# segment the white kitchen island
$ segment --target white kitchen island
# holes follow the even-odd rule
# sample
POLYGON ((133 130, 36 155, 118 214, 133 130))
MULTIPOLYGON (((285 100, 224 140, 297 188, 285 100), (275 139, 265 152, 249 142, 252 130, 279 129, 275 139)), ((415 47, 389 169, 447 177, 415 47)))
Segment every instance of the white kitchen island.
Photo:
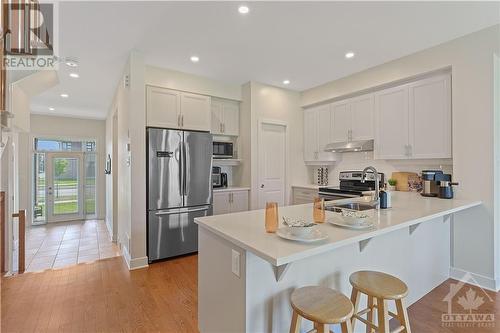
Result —
MULTIPOLYGON (((406 304, 413 303, 449 277, 451 252, 450 247, 450 231, 454 214, 459 214, 461 210, 470 209, 481 204, 477 201, 451 200, 423 197, 414 193, 394 192, 392 208, 373 212, 375 227, 365 230, 351 230, 325 223, 317 226, 328 234, 329 239, 315 243, 302 243, 281 239, 275 234, 266 233, 264 226, 264 210, 198 218, 194 220, 199 226, 198 289, 198 315, 200 332, 288 332, 291 318, 290 295, 295 288, 307 285, 322 285, 336 289, 350 296, 349 274, 359 270, 376 270, 395 275, 407 283, 410 291, 406 304)), ((312 220, 312 204, 280 207, 279 216, 312 220)), ((302 330, 311 329, 311 324, 304 320, 302 330)), ((364 331, 364 325, 359 324, 355 331, 364 331)), ((326 219, 332 218, 334 213, 326 211, 326 219)))

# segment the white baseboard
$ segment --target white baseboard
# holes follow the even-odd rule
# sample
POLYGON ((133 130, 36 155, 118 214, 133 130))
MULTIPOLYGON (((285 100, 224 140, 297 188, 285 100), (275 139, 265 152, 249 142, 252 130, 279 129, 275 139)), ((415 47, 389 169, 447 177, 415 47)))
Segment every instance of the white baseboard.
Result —
POLYGON ((450 277, 457 280, 466 282, 470 284, 478 286, 484 289, 490 290, 496 292, 500 290, 500 283, 494 279, 478 274, 466 271, 458 268, 450 267, 450 277), (470 279, 464 279, 465 275, 469 275, 470 279))
POLYGON ((129 268, 131 269, 129 270, 134 270, 148 267, 148 257, 146 256, 144 257, 131 259, 129 268))
POLYGON ((122 253, 123 253, 122 257, 124 258, 126 264, 129 269, 130 271, 131 269, 130 261, 131 261, 130 255, 127 248, 125 246, 121 246, 122 253))
POLYGON ((112 227, 111 227, 109 219, 106 218, 105 220, 105 224, 107 228, 109 237, 112 242, 116 242, 117 240, 116 238, 115 240, 114 234, 112 230, 112 227))
POLYGON ((147 256, 138 258, 131 258, 127 248, 124 246, 122 246, 123 257, 129 269, 130 270, 134 270, 148 267, 148 258, 147 256))

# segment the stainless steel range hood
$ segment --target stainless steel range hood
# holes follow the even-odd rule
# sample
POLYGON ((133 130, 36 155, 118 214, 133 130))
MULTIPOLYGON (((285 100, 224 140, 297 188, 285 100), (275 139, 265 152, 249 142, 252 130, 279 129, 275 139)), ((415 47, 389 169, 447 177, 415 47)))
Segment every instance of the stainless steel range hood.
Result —
POLYGON ((336 153, 349 152, 373 151, 374 147, 374 140, 362 140, 358 141, 343 142, 333 143, 327 144, 324 150, 327 151, 336 153))

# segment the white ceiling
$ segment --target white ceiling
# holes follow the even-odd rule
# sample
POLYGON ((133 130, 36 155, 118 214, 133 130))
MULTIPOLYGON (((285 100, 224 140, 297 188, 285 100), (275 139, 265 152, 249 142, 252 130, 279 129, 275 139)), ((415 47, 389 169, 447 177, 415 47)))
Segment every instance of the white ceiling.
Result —
POLYGON ((292 81, 288 88, 300 91, 427 48, 500 22, 500 3, 432 2, 299 2, 249 3, 250 13, 244 16, 238 13, 239 2, 188 2, 61 2, 59 9, 59 39, 60 55, 77 57, 80 79, 72 79, 66 66, 61 66, 59 85, 34 98, 32 102, 33 112, 81 117, 105 118, 130 50, 136 49, 144 54, 147 63, 199 75, 234 84, 242 84, 250 80, 281 86, 284 79, 292 81), (357 54, 353 59, 345 60, 344 53, 351 50, 357 54), (194 53, 200 57, 199 63, 191 63, 189 59, 194 53), (59 95, 66 92, 71 96, 63 100, 59 95), (48 106, 54 107, 55 111, 49 112, 48 106))

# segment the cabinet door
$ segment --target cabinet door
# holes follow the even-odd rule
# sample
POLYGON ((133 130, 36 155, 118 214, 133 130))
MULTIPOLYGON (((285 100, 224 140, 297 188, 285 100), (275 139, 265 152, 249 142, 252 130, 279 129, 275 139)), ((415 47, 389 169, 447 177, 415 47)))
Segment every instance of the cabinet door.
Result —
POLYGON ((213 192, 213 215, 217 215, 230 213, 230 202, 229 198, 230 196, 230 192, 213 192))
POLYGON ((409 85, 409 132, 410 158, 420 159, 425 158, 451 158, 451 98, 450 75, 445 75, 422 80, 409 85))
POLYGON ((408 86, 402 86, 384 90, 375 94, 375 142, 374 157, 380 159, 406 159, 408 156, 408 132, 409 128, 408 123, 408 86))
POLYGON ((146 105, 147 123, 148 126, 169 128, 179 128, 180 126, 179 118, 180 114, 180 92, 163 88, 151 87, 147 87, 146 105))
POLYGON ((343 101, 332 104, 332 113, 333 117, 332 124, 332 142, 343 142, 348 141, 348 134, 351 128, 351 115, 349 107, 348 101, 343 101))
POLYGON ((246 211, 248 210, 248 191, 236 191, 232 193, 231 212, 233 213, 237 212, 246 211))
POLYGON ((351 133, 352 137, 350 138, 353 140, 369 140, 374 138, 373 127, 374 129, 374 106, 373 95, 366 95, 364 96, 358 97, 350 100, 350 110, 352 118, 351 133))
POLYGON ((332 129, 332 118, 331 105, 329 104, 316 108, 317 116, 318 146, 318 159, 321 161, 325 161, 334 160, 334 154, 330 152, 325 152, 324 149, 326 145, 332 142, 332 135, 331 137, 332 129))
POLYGON ((211 114, 210 97, 208 96, 194 94, 188 93, 181 93, 181 108, 182 124, 182 128, 188 130, 193 130, 210 131, 211 127, 210 125, 211 121, 211 114))
POLYGON ((222 134, 223 112, 223 102, 218 100, 212 99, 211 102, 211 133, 214 134, 222 134))
POLYGON ((313 109, 304 110, 304 161, 314 161, 318 159, 318 142, 317 119, 317 112, 313 109))
POLYGON ((231 101, 225 101, 223 104, 223 134, 228 135, 235 136, 239 136, 239 103, 231 101))

